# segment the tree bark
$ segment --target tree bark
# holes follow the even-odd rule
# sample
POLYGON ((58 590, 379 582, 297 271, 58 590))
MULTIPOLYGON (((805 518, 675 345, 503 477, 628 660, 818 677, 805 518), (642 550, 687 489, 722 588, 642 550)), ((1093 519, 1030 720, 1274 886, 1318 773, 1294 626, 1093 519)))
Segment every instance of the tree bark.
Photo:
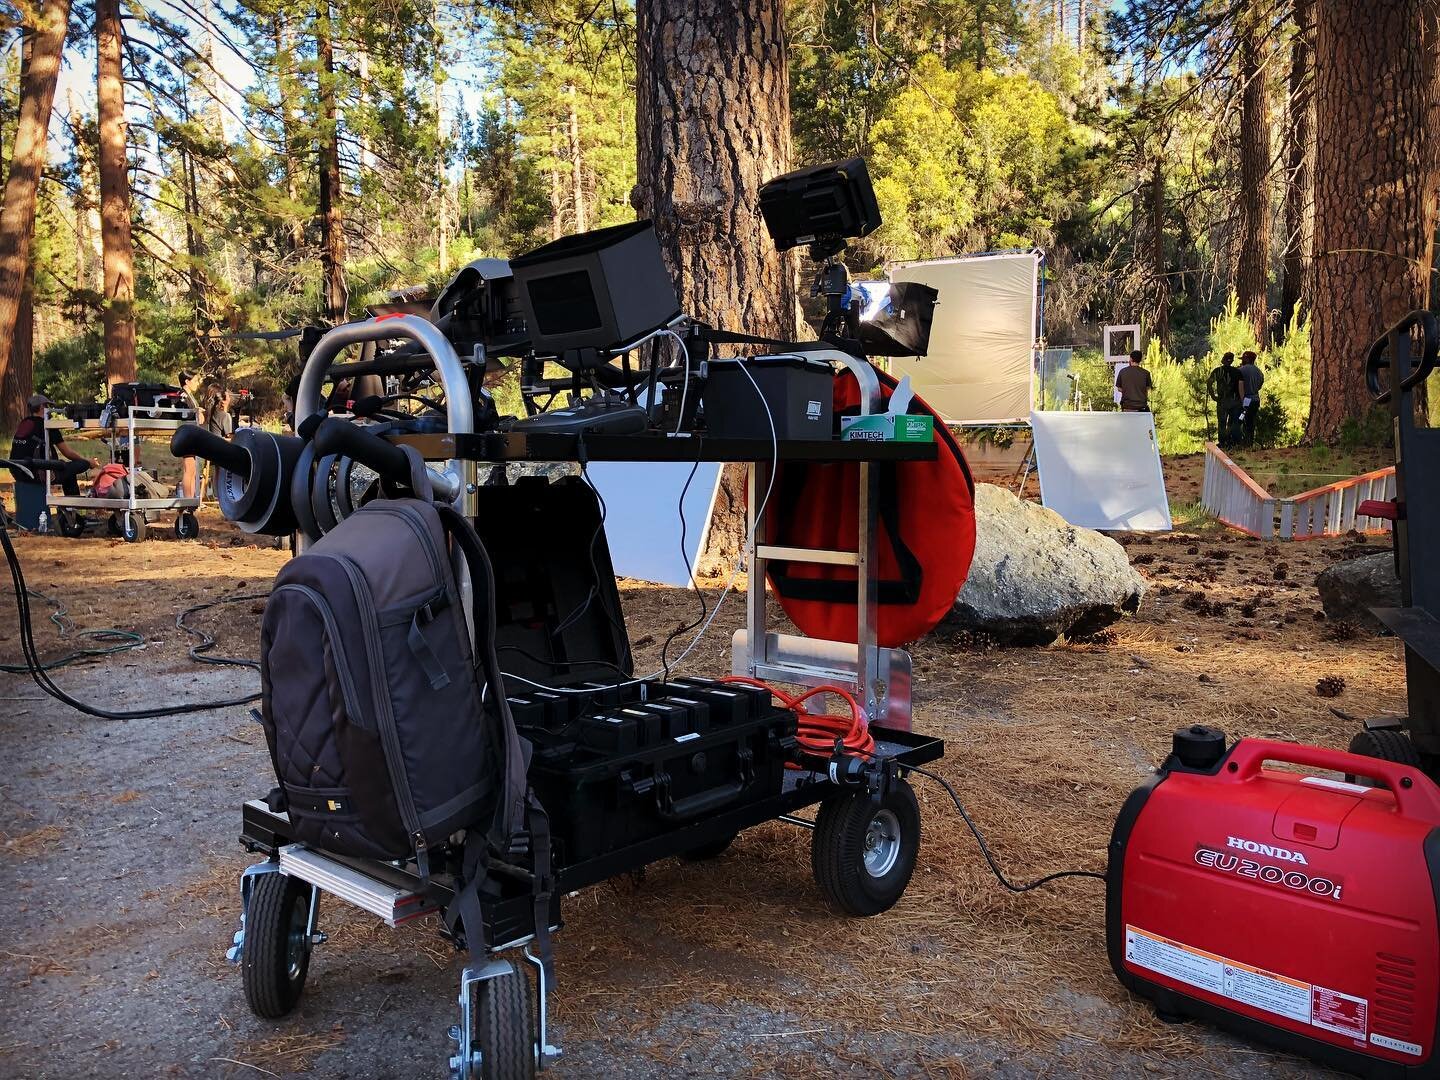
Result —
POLYGON ((121 64, 123 31, 118 0, 96 0, 98 130, 98 165, 100 188, 104 308, 102 316, 107 390, 116 383, 134 381, 136 374, 136 334, 134 318, 134 262, 130 212, 130 195, 123 76, 121 64))
POLYGON ((39 183, 47 155, 47 135, 67 28, 70 0, 48 0, 40 10, 38 24, 27 32, 31 39, 27 47, 30 58, 21 87, 18 120, 0 215, 0 384, 9 370, 30 257, 39 183))
POLYGON ((1240 310, 1250 320, 1262 349, 1268 342, 1268 287, 1270 224, 1271 127, 1264 50, 1271 6, 1267 3, 1243 13, 1241 22, 1240 75, 1243 82, 1240 117, 1240 215, 1236 283, 1240 310))
MULTIPOLYGON (((787 47, 782 0, 704 0, 683 6, 661 0, 637 0, 637 106, 638 178, 634 201, 641 213, 654 221, 662 250, 687 312, 715 326, 788 339, 795 329, 795 275, 792 260, 776 252, 759 213, 758 193, 760 184, 790 168, 790 128, 787 47)), ((726 469, 702 565, 709 569, 732 564, 744 538, 744 493, 738 469, 726 469)))
POLYGON ((548 127, 548 145, 555 161, 549 170, 550 201, 552 209, 551 240, 559 239, 564 233, 562 209, 563 204, 562 183, 559 168, 559 159, 556 128, 553 124, 548 127))
POLYGON ((28 399, 34 391, 33 381, 34 313, 33 297, 34 265, 33 261, 27 266, 16 321, 9 367, 3 379, 3 391, 0 395, 0 427, 10 431, 28 411, 28 399))
POLYGON ((589 228, 584 180, 583 159, 580 142, 575 85, 567 86, 568 120, 568 147, 571 166, 575 231, 582 232, 589 228))
POLYGON ((1314 32, 1313 0, 1293 0, 1294 36, 1292 40, 1288 84, 1287 170, 1284 207, 1285 244, 1280 324, 1281 332, 1288 332, 1296 311, 1308 297, 1307 277, 1313 242, 1313 176, 1314 120, 1312 87, 1314 32))
POLYGON ((347 320, 348 292, 345 280, 346 242, 344 229, 343 196, 339 141, 339 122, 333 44, 332 10, 328 3, 322 7, 322 16, 317 25, 317 49, 321 68, 319 78, 321 113, 319 188, 318 207, 322 240, 323 316, 333 327, 347 320))
POLYGON ((298 256, 304 246, 304 225, 297 210, 299 201, 298 182, 300 148, 296 139, 295 82, 292 71, 294 56, 287 14, 278 11, 274 18, 273 29, 277 72, 277 92, 281 124, 281 134, 285 151, 283 165, 286 196, 290 209, 290 220, 286 228, 286 236, 290 253, 298 256))
POLYGON ((1307 438, 1315 442, 1335 439, 1347 421, 1362 417, 1372 405, 1364 384, 1364 357, 1371 342, 1411 309, 1424 306, 1429 295, 1436 229, 1440 219, 1440 145, 1432 135, 1440 116, 1440 65, 1435 56, 1440 47, 1440 4, 1433 0, 1392 0, 1362 4, 1347 0, 1315 0, 1315 92, 1316 126, 1312 338, 1312 396, 1307 438))
POLYGON ((1160 161, 1156 160, 1153 166, 1149 187, 1151 248, 1151 268, 1155 292, 1155 312, 1152 333, 1162 344, 1168 346, 1170 329, 1169 316, 1171 293, 1164 239, 1164 229, 1166 214, 1165 179, 1160 161))
POLYGON ((437 156, 437 229, 438 271, 442 278, 449 274, 449 262, 448 187, 446 174, 445 133, 443 114, 443 84, 438 66, 433 81, 434 105, 436 116, 437 156))

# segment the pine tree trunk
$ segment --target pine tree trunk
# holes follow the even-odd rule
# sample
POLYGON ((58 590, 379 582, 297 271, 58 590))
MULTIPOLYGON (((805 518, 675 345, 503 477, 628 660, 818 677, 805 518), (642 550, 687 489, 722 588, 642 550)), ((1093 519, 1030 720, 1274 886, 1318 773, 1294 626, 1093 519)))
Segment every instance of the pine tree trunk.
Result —
MULTIPOLYGON (((200 224, 201 213, 198 186, 198 172, 193 155, 183 144, 180 151, 184 189, 185 233, 187 260, 187 281, 192 312, 191 332, 198 366, 205 367, 211 359, 209 333, 211 326, 209 294, 210 289, 205 267, 205 260, 208 248, 200 224)), ((182 103, 187 124, 193 119, 189 98, 190 85, 188 75, 183 90, 182 103)))
POLYGON ((339 143, 339 121, 330 5, 326 3, 318 30, 317 48, 321 66, 319 87, 322 117, 319 162, 319 195, 318 204, 322 241, 322 263, 324 318, 333 327, 347 320, 348 292, 345 280, 346 245, 342 204, 343 198, 339 143))
POLYGON ((28 399, 33 392, 34 307, 33 301, 34 265, 33 260, 27 267, 16 321, 9 367, 5 374, 0 392, 0 428, 11 430, 28 411, 28 399))
POLYGON ((1086 43, 1087 22, 1088 18, 1086 0, 1076 0, 1077 24, 1077 33, 1076 38, 1077 52, 1083 56, 1086 43))
POLYGON ((583 161, 579 136, 578 116, 576 100, 576 87, 570 84, 567 88, 568 116, 568 146, 571 174, 575 220, 575 231, 582 232, 589 228, 584 181, 583 161))
POLYGON ((282 139, 285 150, 283 165, 286 196, 292 215, 285 231, 291 255, 298 255, 304 247, 304 224, 295 208, 299 205, 298 181, 300 149, 295 136, 296 122, 294 101, 295 83, 292 71, 294 57, 287 15, 277 12, 273 25, 275 53, 278 71, 277 84, 282 139))
POLYGON ((1243 82, 1240 116, 1240 220, 1236 282, 1240 310, 1251 322, 1262 348, 1268 342, 1268 284, 1270 225, 1271 130, 1263 38, 1268 28, 1269 3, 1248 11, 1241 19, 1240 76, 1243 82))
POLYGON ((1292 41, 1288 89, 1287 171, 1284 208, 1285 243, 1280 325, 1281 332, 1288 332, 1296 311, 1308 297, 1307 279, 1313 239, 1313 176, 1314 120, 1312 87, 1314 34, 1313 0, 1293 0, 1295 31, 1292 41))
MULTIPOLYGON (((782 0, 704 0, 683 6, 661 0, 637 0, 637 109, 638 177, 634 201, 643 215, 652 219, 686 311, 714 326, 768 336, 790 338, 795 328, 795 282, 793 261, 775 251, 759 213, 758 190, 764 181, 789 169, 790 129, 787 51, 782 0)), ((744 539, 744 495, 740 469, 726 469, 702 565, 709 569, 731 565, 744 539)))
POLYGON ((1151 246, 1151 268, 1155 292, 1155 313, 1152 333, 1162 344, 1168 346, 1170 330, 1169 317, 1171 294, 1164 240, 1164 229, 1166 214, 1165 180, 1161 165, 1157 159, 1153 166, 1149 187, 1151 246))
POLYGON ((564 235, 562 208, 563 203, 562 184, 558 163, 557 142, 557 132, 553 124, 548 127, 548 145, 556 162, 549 170, 550 203, 552 208, 551 239, 555 240, 564 235))
POLYGON ((1440 143, 1433 137, 1440 113, 1437 19, 1440 7, 1435 0, 1388 0, 1363 4, 1350 0, 1315 0, 1315 220, 1312 328, 1312 397, 1307 439, 1322 442, 1338 437, 1346 421, 1362 417, 1372 405, 1364 385, 1364 357, 1371 342, 1411 309, 1424 306, 1429 295, 1436 228, 1440 221, 1440 143))
POLYGON ((9 370, 32 245, 39 182, 47 154, 47 136, 65 39, 70 0, 48 0, 40 10, 38 25, 28 31, 30 60, 21 87, 18 120, 0 215, 0 383, 9 370))
POLYGON ((443 278, 449 273, 449 260, 448 253, 449 235, 447 178, 446 174, 445 135, 443 113, 443 84, 437 69, 433 84, 437 129, 437 226, 438 272, 443 278))
POLYGON ((122 29, 119 0, 96 0, 98 130, 98 164, 100 189, 104 305, 103 320, 106 390, 116 383, 134 381, 136 374, 136 332, 134 318, 134 261, 130 213, 130 191, 122 66, 122 29))

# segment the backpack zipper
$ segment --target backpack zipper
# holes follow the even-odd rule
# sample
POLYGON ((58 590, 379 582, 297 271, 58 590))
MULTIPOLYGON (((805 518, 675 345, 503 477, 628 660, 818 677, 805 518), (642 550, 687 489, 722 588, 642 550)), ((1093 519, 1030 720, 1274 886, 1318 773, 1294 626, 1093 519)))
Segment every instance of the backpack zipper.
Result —
POLYGON ((348 713, 355 717, 363 719, 363 711, 358 706, 359 700, 352 678, 347 658, 333 613, 323 596, 315 590, 303 584, 292 583, 278 587, 275 592, 293 591, 305 596, 320 614, 335 657, 337 672, 341 686, 342 699, 348 713))
POLYGON ((345 556, 315 552, 338 563, 349 579, 360 610, 360 623, 369 662, 372 692, 375 701, 377 725, 385 751, 393 786, 398 797, 398 806, 415 850, 421 879, 428 881, 429 873, 427 846, 410 786, 385 676, 384 654, 378 638, 378 618, 369 588, 357 566, 345 556))

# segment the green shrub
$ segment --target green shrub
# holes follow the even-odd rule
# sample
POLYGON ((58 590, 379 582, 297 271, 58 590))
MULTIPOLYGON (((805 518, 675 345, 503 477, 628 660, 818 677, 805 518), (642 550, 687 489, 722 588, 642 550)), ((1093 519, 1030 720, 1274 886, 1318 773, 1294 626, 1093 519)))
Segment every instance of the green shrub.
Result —
MULTIPOLYGON (((1113 411, 1116 407, 1114 400, 1114 369, 1106 362, 1098 349, 1090 348, 1078 348, 1074 351, 1069 367, 1069 373, 1075 377, 1086 408, 1096 411, 1113 411)), ((1071 393, 1069 380, 1064 380, 1065 386, 1064 395, 1068 398, 1071 393)))

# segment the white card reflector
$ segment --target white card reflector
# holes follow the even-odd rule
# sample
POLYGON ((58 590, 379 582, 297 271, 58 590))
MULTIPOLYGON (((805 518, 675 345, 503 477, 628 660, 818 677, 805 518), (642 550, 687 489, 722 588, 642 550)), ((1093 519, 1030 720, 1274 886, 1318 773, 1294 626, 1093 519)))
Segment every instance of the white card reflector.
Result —
POLYGON ((592 462, 587 465, 589 476, 605 503, 605 531, 616 575, 688 589, 691 581, 684 562, 687 554, 693 568, 704 546, 723 464, 718 462, 700 462, 684 496, 685 534, 682 554, 679 501, 693 465, 673 462, 592 462))
POLYGON ((1172 525, 1152 413, 1046 411, 1032 414, 1031 421, 1043 504, 1073 525, 1102 530, 1168 531, 1172 525))

